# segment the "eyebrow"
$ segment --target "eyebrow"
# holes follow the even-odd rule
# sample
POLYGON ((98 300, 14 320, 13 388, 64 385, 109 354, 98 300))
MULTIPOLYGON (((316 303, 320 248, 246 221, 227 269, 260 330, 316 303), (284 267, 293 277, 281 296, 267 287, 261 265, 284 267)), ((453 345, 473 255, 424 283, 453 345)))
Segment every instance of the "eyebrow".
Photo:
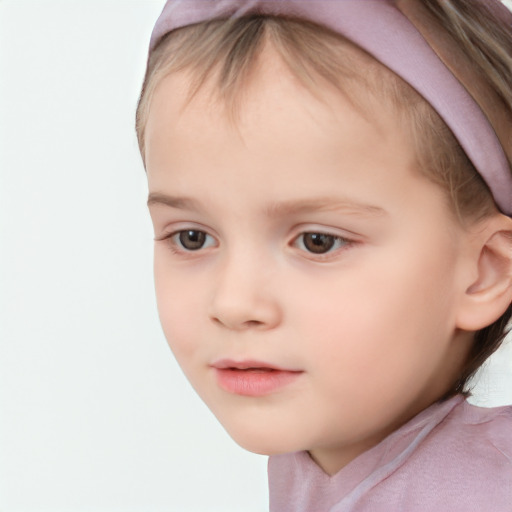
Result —
POLYGON ((314 199, 296 200, 291 200, 278 203, 271 203, 265 209, 265 214, 270 217, 275 216, 283 216, 300 213, 309 213, 319 211, 336 211, 348 214, 358 214, 368 216, 383 216, 387 213, 383 208, 368 204, 358 202, 344 198, 334 197, 319 197, 314 199))
MULTIPOLYGON (((305 199, 289 200, 281 202, 273 202, 265 206, 264 213, 267 217, 284 216, 295 214, 316 212, 321 211, 338 211, 347 214, 353 214, 373 217, 384 216, 388 213, 383 208, 373 205, 357 202, 347 199, 336 197, 319 197, 312 199, 305 199)), ((204 211, 199 202, 192 198, 187 197, 173 196, 156 192, 149 194, 147 203, 148 207, 158 204, 178 209, 190 210, 199 212, 204 211)))
POLYGON ((156 192, 149 194, 147 202, 148 207, 159 204, 178 209, 181 209, 198 211, 202 210, 199 202, 191 198, 185 197, 172 196, 156 192))

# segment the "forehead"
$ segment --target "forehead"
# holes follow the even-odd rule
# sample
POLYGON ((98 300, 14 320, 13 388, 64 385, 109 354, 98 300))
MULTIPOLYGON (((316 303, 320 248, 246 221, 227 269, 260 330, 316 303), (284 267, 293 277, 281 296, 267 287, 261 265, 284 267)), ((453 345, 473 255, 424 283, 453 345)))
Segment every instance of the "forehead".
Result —
POLYGON ((282 146, 300 139, 312 144, 326 138, 343 125, 356 136, 361 130, 366 132, 365 136, 353 137, 351 144, 353 151, 368 142, 368 131, 374 135, 373 145, 405 137, 392 107, 362 88, 360 83, 350 85, 359 87, 357 94, 359 102, 364 103, 364 110, 354 105, 353 94, 345 94, 331 83, 316 76, 314 86, 306 87, 300 79, 292 73, 277 53, 268 45, 259 57, 250 76, 237 96, 236 111, 228 109, 234 102, 226 101, 217 85, 217 79, 214 75, 202 85, 194 96, 190 95, 192 86, 197 77, 190 70, 173 73, 164 78, 156 87, 150 106, 145 135, 146 141, 146 161, 149 169, 158 151, 174 141, 182 147, 189 141, 196 146, 209 137, 206 124, 214 123, 217 128, 226 130, 233 143, 240 140, 249 145, 257 143, 263 135, 268 134, 267 143, 282 146))
POLYGON ((329 197, 345 203, 369 205, 398 217, 403 217, 403 207, 417 209, 426 198, 424 192, 435 187, 419 174, 411 171, 415 164, 415 156, 407 135, 385 108, 375 110, 373 117, 364 116, 336 89, 325 85, 320 98, 307 90, 278 62, 268 62, 259 75, 254 77, 245 93, 238 118, 233 122, 226 113, 224 106, 215 94, 211 84, 207 84, 188 102, 190 75, 183 73, 170 74, 156 89, 147 126, 146 163, 150 194, 190 198, 218 217, 231 218, 233 212, 249 212, 256 217, 273 205, 329 197))

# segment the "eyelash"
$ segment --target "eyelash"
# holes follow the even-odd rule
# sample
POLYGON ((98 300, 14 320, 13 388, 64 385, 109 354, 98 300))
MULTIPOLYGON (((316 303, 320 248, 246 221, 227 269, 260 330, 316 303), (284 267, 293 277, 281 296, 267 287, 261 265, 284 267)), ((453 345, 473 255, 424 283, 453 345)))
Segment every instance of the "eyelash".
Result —
MULTIPOLYGON (((296 247, 310 255, 310 257, 315 257, 318 259, 326 259, 333 253, 345 250, 357 243, 356 241, 348 238, 320 231, 306 231, 301 233, 293 239, 292 246, 296 247), (314 244, 318 241, 322 240, 330 245, 325 252, 317 252, 308 249, 306 244, 311 242, 314 244), (309 239, 304 237, 310 237, 309 239)), ((205 244, 209 239, 215 241, 214 237, 204 231, 196 229, 176 231, 158 241, 168 241, 174 253, 179 254, 193 254, 216 245, 210 242, 205 248, 205 244), (204 237, 204 243, 194 249, 184 247, 181 237, 187 233, 190 234, 194 233, 196 237, 204 237)))
POLYGON ((181 235, 194 233, 205 238, 205 244, 208 239, 214 240, 214 238, 210 235, 204 231, 196 229, 190 229, 186 230, 182 230, 172 233, 168 236, 163 239, 168 240, 174 252, 179 253, 194 253, 211 246, 204 247, 204 244, 203 244, 195 249, 189 249, 183 246, 183 241, 179 239, 183 236, 181 235))
POLYGON ((312 231, 310 232, 304 232, 294 239, 293 245, 303 250, 312 256, 320 258, 328 258, 332 253, 336 253, 349 247, 355 243, 354 241, 344 237, 322 232, 321 231, 317 232, 312 231), (306 244, 311 242, 315 245, 321 246, 315 242, 319 241, 328 241, 329 246, 325 252, 316 252, 307 248, 306 244))

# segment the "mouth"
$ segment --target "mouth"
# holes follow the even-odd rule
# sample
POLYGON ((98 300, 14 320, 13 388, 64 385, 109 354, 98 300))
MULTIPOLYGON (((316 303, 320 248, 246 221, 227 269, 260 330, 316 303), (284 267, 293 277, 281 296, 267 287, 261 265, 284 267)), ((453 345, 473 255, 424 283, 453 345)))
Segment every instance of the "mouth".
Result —
POLYGON ((219 369, 246 370, 271 371, 281 371, 286 369, 274 365, 259 361, 254 360, 250 360, 236 361, 228 359, 222 359, 213 363, 212 367, 219 369))
POLYGON ((223 390, 233 394, 245 396, 264 396, 278 391, 294 382, 303 372, 299 370, 287 369, 263 362, 257 361, 243 361, 219 360, 211 365, 216 375, 217 383, 223 390))

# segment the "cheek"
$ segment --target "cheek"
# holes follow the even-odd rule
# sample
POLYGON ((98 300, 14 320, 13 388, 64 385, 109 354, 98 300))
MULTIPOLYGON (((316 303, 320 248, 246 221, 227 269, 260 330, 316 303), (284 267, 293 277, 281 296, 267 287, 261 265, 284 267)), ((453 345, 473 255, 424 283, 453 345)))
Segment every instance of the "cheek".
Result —
POLYGON ((289 299, 295 306, 297 332, 302 334, 298 336, 313 366, 325 368, 332 378, 364 385, 370 375, 372 384, 391 382, 397 378, 406 381, 430 361, 432 365, 436 364, 452 332, 452 314, 450 306, 453 301, 450 283, 452 273, 448 264, 429 258, 421 259, 418 254, 404 262, 397 261, 395 257, 386 258, 381 253, 377 262, 366 261, 345 271, 303 283, 301 288, 311 290, 305 301, 299 289, 294 287, 290 290, 289 299))
POLYGON ((170 267, 166 262, 165 251, 155 247, 154 272, 156 298, 161 325, 168 343, 175 356, 180 363, 186 361, 196 350, 193 333, 199 324, 199 317, 201 296, 197 291, 197 285, 188 278, 186 274, 170 267))

